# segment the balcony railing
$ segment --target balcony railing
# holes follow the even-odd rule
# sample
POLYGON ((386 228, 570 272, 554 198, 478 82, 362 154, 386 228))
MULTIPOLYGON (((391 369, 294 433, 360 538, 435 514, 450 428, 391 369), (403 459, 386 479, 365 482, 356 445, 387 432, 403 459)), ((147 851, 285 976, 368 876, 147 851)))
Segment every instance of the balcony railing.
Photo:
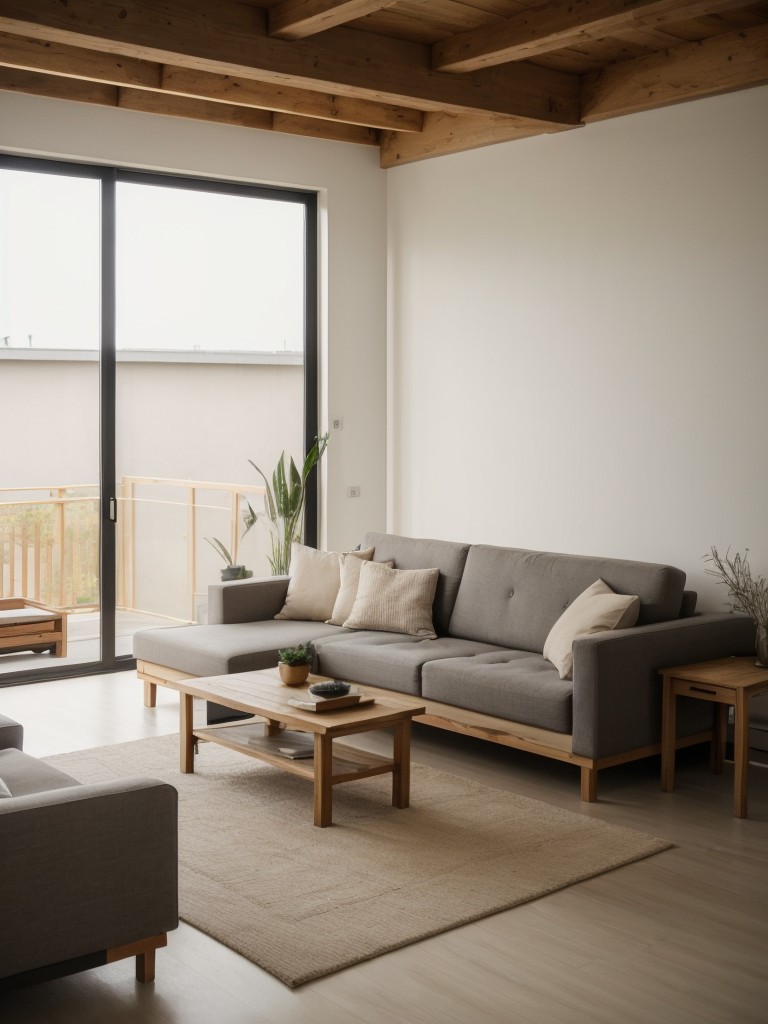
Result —
MULTIPOLYGON (((183 621, 196 621, 198 602, 220 564, 203 540, 212 534, 223 540, 237 562, 245 501, 259 506, 264 486, 132 476, 121 479, 118 494, 117 560, 117 606, 122 609, 160 614, 183 621)), ((27 597, 64 610, 99 608, 99 497, 96 485, 63 485, 52 487, 14 488, 0 490, 0 535, 0 597, 27 597)))

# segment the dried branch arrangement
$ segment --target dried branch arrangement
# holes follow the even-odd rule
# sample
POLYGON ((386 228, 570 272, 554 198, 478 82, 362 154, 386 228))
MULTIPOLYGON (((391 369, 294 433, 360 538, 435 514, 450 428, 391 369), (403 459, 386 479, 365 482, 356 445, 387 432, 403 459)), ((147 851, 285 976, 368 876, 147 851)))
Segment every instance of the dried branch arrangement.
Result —
POLYGON ((753 576, 748 561, 749 548, 742 555, 737 552, 734 556, 730 556, 730 548, 723 557, 718 553, 717 548, 713 546, 710 554, 703 557, 714 567, 705 571, 727 586, 733 610, 745 613, 752 617, 758 626, 768 627, 768 583, 764 576, 753 576))

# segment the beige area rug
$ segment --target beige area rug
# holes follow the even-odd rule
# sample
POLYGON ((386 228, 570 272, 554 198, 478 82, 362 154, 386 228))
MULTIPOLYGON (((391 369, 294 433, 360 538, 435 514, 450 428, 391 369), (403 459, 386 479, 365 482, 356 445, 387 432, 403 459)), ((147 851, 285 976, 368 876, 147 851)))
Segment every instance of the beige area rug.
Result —
POLYGON ((312 825, 312 790, 310 782, 212 744, 202 744, 194 776, 178 772, 178 736, 165 736, 51 757, 50 762, 83 782, 147 774, 172 783, 180 794, 180 914, 185 921, 245 956, 291 987, 524 902, 667 849, 671 843, 419 765, 413 765, 410 809, 393 809, 389 775, 334 787, 334 826, 320 830, 312 825))

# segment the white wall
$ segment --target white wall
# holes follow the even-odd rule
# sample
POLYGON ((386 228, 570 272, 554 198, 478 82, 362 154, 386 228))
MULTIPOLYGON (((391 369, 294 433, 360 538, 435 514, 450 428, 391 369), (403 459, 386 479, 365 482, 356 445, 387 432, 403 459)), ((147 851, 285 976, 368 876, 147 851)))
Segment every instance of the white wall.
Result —
POLYGON ((685 569, 703 607, 721 608, 725 595, 703 573, 702 555, 713 545, 751 550, 753 567, 768 573, 768 475, 766 469, 768 342, 768 89, 761 88, 615 120, 559 135, 511 143, 398 168, 388 174, 390 294, 390 463, 393 471, 389 526, 407 534, 670 562, 685 569))
POLYGON ((322 334, 321 429, 325 429, 330 416, 344 416, 344 430, 334 433, 324 469, 327 476, 321 520, 321 542, 337 549, 355 544, 365 530, 385 527, 386 373, 386 207, 385 173, 378 168, 378 151, 373 147, 349 145, 29 96, 0 91, 0 147, 1 151, 193 174, 260 183, 288 184, 320 192, 322 286, 320 317, 322 334), (346 499, 346 488, 354 483, 363 489, 359 499, 346 499))

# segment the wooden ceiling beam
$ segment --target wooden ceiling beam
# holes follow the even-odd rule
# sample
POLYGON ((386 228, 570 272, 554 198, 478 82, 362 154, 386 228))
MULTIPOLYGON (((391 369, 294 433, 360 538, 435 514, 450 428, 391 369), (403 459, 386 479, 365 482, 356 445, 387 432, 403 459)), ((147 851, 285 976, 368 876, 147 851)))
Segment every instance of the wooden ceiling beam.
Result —
POLYGON ((574 76, 531 65, 512 65, 468 75, 445 75, 429 69, 429 47, 344 28, 325 31, 322 44, 314 40, 291 42, 268 36, 263 10, 232 0, 218 0, 214 5, 202 0, 154 0, 151 5, 138 0, 123 0, 118 6, 95 0, 69 0, 65 3, 53 3, 48 0, 0 0, 0 31, 162 63, 384 103, 460 113, 481 112, 519 116, 542 126, 578 124, 578 79, 574 76))
POLYGON ((283 0, 268 10, 268 19, 270 35, 277 38, 292 40, 302 39, 378 11, 394 4, 397 0, 283 0))
POLYGON ((181 68, 57 43, 0 33, 0 66, 37 71, 47 74, 159 91, 187 97, 269 110, 299 116, 400 131, 421 131, 422 113, 416 109, 328 95, 317 92, 181 68))
POLYGON ((242 106, 219 103, 100 83, 81 79, 56 77, 22 69, 0 67, 0 90, 17 92, 63 100, 88 103, 160 115, 179 117, 244 128, 293 134, 301 136, 374 146, 378 144, 378 132, 372 129, 271 112, 242 106))
POLYGON ((750 87, 768 84, 768 24, 692 43, 687 43, 662 52, 618 63, 584 77, 582 88, 582 117, 587 123, 750 87))
POLYGON ((513 16, 504 22, 457 34, 435 44, 432 49, 432 68, 447 72, 469 72, 513 61, 522 61, 566 47, 576 46, 640 25, 665 24, 715 14, 749 4, 751 0, 552 0, 513 16))
POLYGON ((380 164, 382 168, 392 168, 432 157, 462 152, 499 143, 517 140, 541 134, 541 129, 535 129, 519 119, 495 115, 457 115, 438 113, 427 113, 425 117, 423 131, 418 135, 408 135, 397 132, 386 131, 381 133, 380 164))

